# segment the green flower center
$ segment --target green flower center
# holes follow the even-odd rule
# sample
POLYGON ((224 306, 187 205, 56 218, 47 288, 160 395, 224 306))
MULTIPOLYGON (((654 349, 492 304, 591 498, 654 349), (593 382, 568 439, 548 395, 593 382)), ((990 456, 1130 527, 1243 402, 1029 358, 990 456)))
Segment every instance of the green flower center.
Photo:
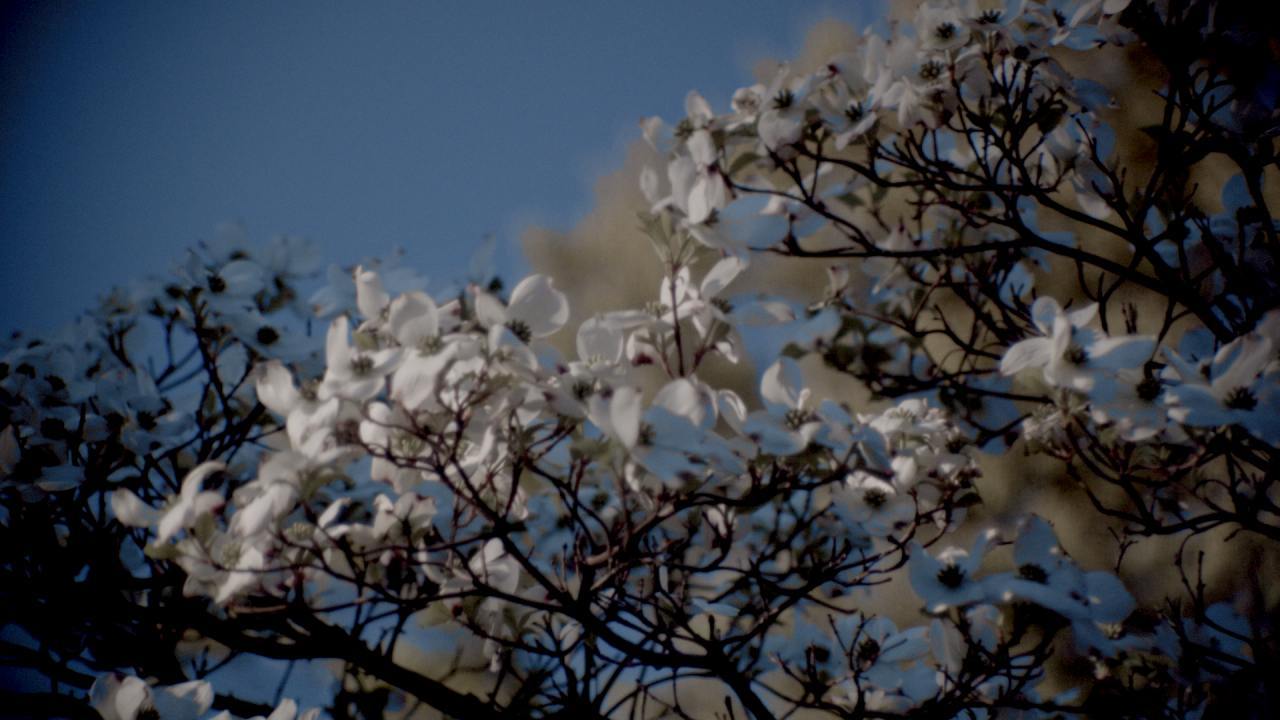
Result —
POLYGON ((877 641, 871 638, 866 638, 858 645, 857 652, 857 656, 859 660, 865 663, 874 662, 878 657, 881 651, 881 646, 877 641))
POLYGON ((932 60, 923 64, 919 70, 919 76, 922 80, 929 81, 936 80, 942 76, 944 67, 940 61, 932 60))
POLYGON ((1251 410, 1256 407, 1258 401, 1256 395, 1247 387, 1241 386, 1233 389, 1227 393, 1224 400, 1224 404, 1227 408, 1239 410, 1251 410))
POLYGON ((945 566, 938 572, 937 577, 938 581, 947 588, 953 589, 957 589, 964 583, 965 577, 965 571, 957 565, 953 563, 945 566))
POLYGON ((532 337, 531 329, 528 324, 523 321, 517 319, 513 319, 506 322, 506 327, 518 338, 524 343, 528 343, 532 337))
POLYGON ((1077 343, 1074 342, 1069 345, 1064 354, 1064 359, 1070 364, 1078 366, 1085 364, 1088 358, 1087 351, 1077 343))
POLYGON ((1162 384, 1158 379, 1151 377, 1146 377, 1137 385, 1136 392, 1137 396, 1141 399, 1148 402, 1154 401, 1160 395, 1162 384))
POLYGON ((370 357, 363 355, 356 355, 351 362, 351 369, 353 374, 359 376, 365 376, 372 372, 374 365, 373 361, 370 357))
POLYGON ((1021 578, 1040 584, 1046 584, 1048 577, 1047 572, 1041 567, 1035 564, 1028 563, 1019 567, 1018 571, 1021 578))
POLYGON ((884 490, 877 488, 873 488, 865 491, 863 495, 863 501, 869 508, 877 509, 881 507, 886 503, 888 496, 884 490))

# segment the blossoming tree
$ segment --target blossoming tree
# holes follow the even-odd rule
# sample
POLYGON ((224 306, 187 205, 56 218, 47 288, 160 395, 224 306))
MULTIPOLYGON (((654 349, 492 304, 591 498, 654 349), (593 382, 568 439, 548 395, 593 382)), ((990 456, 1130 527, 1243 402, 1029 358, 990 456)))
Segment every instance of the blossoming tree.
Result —
POLYGON ((1275 203, 1276 38, 1240 5, 1199 0, 1026 0, 1005 6, 938 0, 921 5, 914 21, 805 76, 782 69, 769 82, 740 89, 722 113, 694 92, 675 126, 647 120, 644 133, 664 159, 637 179, 651 205, 640 219, 664 276, 645 307, 592 314, 572 327, 567 299, 544 274, 433 297, 411 271, 386 262, 332 270, 322 288, 301 299, 321 263, 304 241, 283 237, 257 249, 232 232, 200 245, 170 277, 122 289, 63 333, 9 340, 0 369, 0 566, 10 710, 111 718, 233 716, 307 716, 699 718, 884 717, 1267 716, 1277 712, 1274 568, 1280 529, 1280 330, 1275 203), (985 512, 979 459, 1008 452, 1050 457, 1081 491, 1113 563, 1091 567, 1053 526, 1054 507, 985 512), (1066 69, 1065 54, 1121 46, 1157 67, 1159 111, 1145 134, 1151 162, 1131 166, 1102 115, 1127 100, 1066 69), (785 346, 748 396, 717 385, 701 370, 711 357, 741 363, 752 325, 793 325, 808 320, 829 330, 785 346), (826 282, 821 301, 808 305, 734 292, 735 281, 762 252, 809 264, 826 282), (1163 536, 1179 540, 1167 561, 1182 584, 1153 602, 1124 570, 1124 558, 1163 536), (877 396, 876 404, 854 408, 807 388, 798 360, 810 354, 877 396), (287 674, 296 664, 318 664, 333 678, 292 699, 245 682, 245 666, 287 674), (1205 577, 1195 541, 1219 531, 1255 563, 1242 578, 1205 577), (1231 170, 1218 187, 1195 182, 1206 166, 1231 170), (575 352, 559 353, 548 340, 572 335, 575 352))

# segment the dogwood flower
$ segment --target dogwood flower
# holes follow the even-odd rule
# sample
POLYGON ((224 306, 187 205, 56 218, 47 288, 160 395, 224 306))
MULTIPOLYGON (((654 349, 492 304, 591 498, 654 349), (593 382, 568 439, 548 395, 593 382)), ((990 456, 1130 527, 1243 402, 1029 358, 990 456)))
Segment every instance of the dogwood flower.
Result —
POLYGON ((807 407, 811 390, 804 386, 802 373, 797 363, 792 358, 782 357, 767 369, 761 377, 760 391, 766 405, 765 409, 752 412, 742 425, 741 432, 758 446, 761 452, 783 456, 795 454, 807 447, 821 428, 820 418, 807 407))
POLYGON ((358 402, 370 399, 382 391, 387 374, 391 373, 400 358, 401 351, 398 347, 369 351, 351 345, 349 320, 345 316, 338 316, 331 322, 326 339, 326 372, 317 394, 320 399, 341 398, 358 402))
POLYGON ((1154 349, 1154 339, 1146 336, 1109 337, 1085 327, 1097 314, 1097 304, 1092 304, 1071 312, 1064 311, 1055 299, 1046 296, 1037 299, 1031 308, 1033 323, 1046 336, 1023 340, 1011 346, 1001 360, 1000 370, 1003 375, 1012 375, 1029 368, 1040 368, 1046 382, 1055 387, 1064 387, 1105 401, 1114 391, 1113 377, 1118 370, 1134 368, 1149 359, 1154 349))
POLYGON ((964 46, 969 41, 969 26, 965 21, 966 16, 959 3, 954 0, 926 0, 917 10, 915 18, 916 33, 924 49, 932 51, 943 51, 954 50, 964 46))
POLYGON ((158 511, 142 501, 129 488, 119 488, 113 491, 111 499, 112 509, 120 523, 133 527, 147 527, 157 525, 156 543, 164 544, 181 530, 192 528, 198 520, 221 507, 225 501, 219 492, 202 490, 203 483, 211 476, 226 469, 226 465, 222 462, 210 461, 199 465, 188 473, 182 483, 180 493, 171 499, 168 507, 163 511, 158 511))
POLYGON ((1169 388, 1166 394, 1170 417, 1186 426, 1209 427, 1239 425, 1269 443, 1280 442, 1280 391, 1274 374, 1263 374, 1274 355, 1271 339, 1251 332, 1226 344, 1215 354, 1211 362, 1195 367, 1176 352, 1167 349, 1165 354, 1182 383, 1169 388))
POLYGON ((566 324, 569 316, 569 305, 566 297, 554 288, 551 278, 544 275, 531 275, 522 280, 512 291, 509 303, 504 306, 498 299, 483 291, 476 291, 476 314, 485 327, 501 326, 506 328, 521 341, 525 342, 550 336, 566 324))
POLYGON ((1014 548, 1015 573, 1000 573, 984 579, 983 583, 994 601, 1007 602, 1015 598, 1029 601, 1054 612, 1071 621, 1074 635, 1078 646, 1096 649, 1110 656, 1114 647, 1100 626, 1122 622, 1133 610, 1135 602, 1122 583, 1111 573, 1102 571, 1084 572, 1075 565, 1061 548, 1051 527, 1041 518, 1032 515, 1023 526, 1014 548))
POLYGON ((106 720, 133 720, 144 717, 158 717, 167 720, 195 720, 205 714, 211 706, 214 698, 213 686, 207 681, 198 680, 167 686, 151 686, 136 676, 120 677, 113 673, 98 676, 89 691, 90 704, 106 720))
POLYGON ((843 684, 848 696, 836 698, 851 707, 864 706, 868 710, 888 712, 906 712, 937 693, 936 671, 919 662, 929 654, 930 646, 927 627, 913 627, 900 631, 892 621, 883 617, 866 617, 859 613, 841 617, 834 625, 837 637, 849 638, 850 654, 857 681, 851 678, 843 684))
POLYGON ((842 485, 838 485, 833 491, 833 497, 839 508, 843 517, 862 528, 871 537, 886 537, 915 517, 915 509, 913 501, 899 492, 898 487, 864 471, 858 471, 850 474, 842 485))
POLYGON ((961 607, 982 601, 986 595, 983 583, 975 577, 987 550, 996 538, 995 530, 988 530, 980 533, 970 551, 955 547, 944 548, 936 558, 915 541, 908 546, 908 571, 911 584, 917 595, 924 600, 926 612, 939 613, 953 607, 961 607))

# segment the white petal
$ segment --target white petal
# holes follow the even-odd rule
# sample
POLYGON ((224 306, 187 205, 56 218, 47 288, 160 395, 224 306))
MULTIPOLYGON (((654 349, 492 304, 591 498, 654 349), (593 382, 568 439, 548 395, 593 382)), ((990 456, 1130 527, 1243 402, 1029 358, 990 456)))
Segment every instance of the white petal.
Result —
POLYGON ((1062 314, 1061 306, 1054 298, 1046 296, 1040 296, 1033 304, 1031 308, 1032 319, 1037 328, 1044 334, 1050 334, 1057 317, 1062 314))
POLYGON ((706 176, 699 176, 690 187, 685 204, 688 222, 695 225, 703 223, 711 216, 712 211, 716 209, 713 196, 708 186, 708 180, 706 176))
POLYGON ((231 523, 231 531, 242 537, 252 537, 267 529, 270 523, 287 513, 292 508, 297 496, 296 489, 284 483, 273 483, 269 488, 236 514, 231 523))
POLYGON ((1032 338, 1016 343, 1008 349, 1001 360, 1000 371, 1003 375, 1013 375, 1027 368, 1038 368, 1046 366, 1051 358, 1051 341, 1047 338, 1032 338))
POLYGON ((181 489, 181 495, 184 500, 192 501, 201 490, 206 479, 216 473, 226 469, 226 464, 218 461, 206 461, 196 467, 184 478, 181 489))
POLYGON ((1099 305, 1095 302, 1084 306, 1066 313, 1071 325, 1077 328, 1082 328, 1089 324, 1098 313, 1099 305))
POLYGON ((267 720, 294 720, 298 709, 295 700, 288 698, 284 698, 281 702, 279 706, 268 716, 267 720))
POLYGON ((645 166, 641 172, 640 179, 640 188, 647 202, 651 205, 657 204, 661 200, 660 189, 659 185, 660 181, 658 174, 652 167, 645 166))
POLYGON ((119 522, 129 527, 149 527, 155 524, 160 516, 158 510, 146 504, 130 490, 126 488, 118 488, 111 494, 111 505, 113 513, 119 522))
POLYGON ((596 316, 580 324, 576 339, 577 350, 580 359, 589 362, 596 359, 612 366, 621 360, 624 348, 624 334, 620 329, 608 323, 601 316, 596 316))
POLYGON ((1092 609, 1091 617, 1099 622, 1116 623, 1123 621, 1133 610, 1136 604, 1133 597, 1116 576, 1108 572, 1090 572, 1085 575, 1086 588, 1092 609))
POLYGON ((1228 391, 1237 387, 1248 387, 1271 359, 1271 342, 1267 338, 1251 333, 1228 343, 1214 358, 1215 371, 1222 365, 1219 359, 1229 355, 1228 348, 1234 348, 1236 353, 1229 366, 1213 379, 1213 389, 1228 391))
POLYGON ((786 302, 767 300, 749 301, 734 309, 730 316, 733 320, 744 326, 764 326, 788 323, 796 320, 796 315, 792 308, 786 302))
POLYGON ((285 417, 301 402, 301 397, 294 384, 292 373, 278 360, 272 360, 260 367, 255 385, 258 398, 261 403, 278 416, 285 417))
POLYGON ((507 310, 497 298, 482 290, 476 290, 474 305, 476 316, 482 326, 487 328, 496 325, 501 325, 507 321, 507 310))
POLYGON ((792 455, 804 449, 805 444, 800 436, 784 427, 773 416, 763 411, 757 411, 749 415, 743 423, 741 431, 743 435, 751 439, 764 454, 783 456, 792 455))
POLYGON ((742 398, 730 389, 719 389, 717 393, 717 404, 719 413, 735 432, 741 432, 743 423, 747 416, 747 408, 742 398))
POLYGON ((933 655, 941 668, 945 668, 954 674, 958 674, 967 652, 967 643, 964 637, 954 625, 935 619, 930 624, 928 633, 933 655))
POLYGON ((761 382, 761 394, 764 399, 772 404, 787 410, 799 408, 802 402, 803 388, 803 377, 798 365, 794 360, 788 357, 781 357, 764 372, 761 382))
POLYGON ((694 131, 686 142, 686 146, 694 162, 702 169, 716 162, 716 149, 711 133, 704 129, 694 131))
POLYGON ((692 381, 685 378, 679 378, 668 383, 656 394, 653 400, 653 405, 663 407, 675 414, 686 418, 695 425, 701 425, 707 414, 702 395, 692 381))
MULTIPOLYGON (((669 161, 667 169, 668 179, 671 186, 671 196, 677 207, 688 215, 688 198, 698 175, 696 166, 692 159, 686 156, 678 156, 669 161)), ((690 222, 700 222, 705 219, 705 216, 695 221, 690 222)))
POLYGON ((152 694, 148 685, 139 678, 132 676, 125 678, 120 684, 114 695, 114 709, 120 718, 127 720, 134 720, 144 703, 148 702, 152 694))
POLYGON ((153 695, 154 706, 160 717, 166 720, 195 720, 206 712, 211 706, 214 695, 212 686, 209 682, 197 680, 157 689, 153 695))
POLYGON ((367 320, 377 320, 391 299, 383 287, 381 280, 376 272, 357 267, 354 275, 357 295, 357 305, 362 316, 367 320))
POLYGON ((90 704, 101 714, 104 720, 122 720, 116 709, 115 701, 121 687, 121 681, 113 672, 97 676, 89 691, 90 704))
POLYGON ((326 364, 329 369, 344 367, 349 364, 351 353, 349 342, 349 322, 345 315, 338 315, 331 323, 326 336, 326 364))
POLYGON ((1090 362, 1096 366, 1115 370, 1139 367, 1150 358, 1155 346, 1155 338, 1143 336, 1126 336, 1098 340, 1089 347, 1090 362))
POLYGON ((328 508, 320 515, 317 521, 317 526, 321 528, 326 528, 335 522, 344 511, 353 501, 351 497, 345 497, 337 500, 330 504, 328 508))
POLYGON ((729 256, 716 263, 704 278, 701 284, 701 293, 704 299, 715 297, 726 287, 747 267, 748 263, 745 257, 729 256))
POLYGON ((609 421, 621 442, 628 448, 634 448, 638 439, 642 407, 640 393, 632 387, 623 387, 615 390, 609 404, 609 421))
POLYGON ((390 333, 405 347, 416 347, 424 340, 439 336, 439 314, 437 306, 431 298, 422 292, 414 291, 400 296, 390 304, 388 323, 390 333))
POLYGON ((555 289, 550 278, 541 274, 530 276, 521 281, 513 290, 507 312, 508 319, 521 321, 527 325, 534 337, 541 338, 553 334, 567 323, 569 315, 569 306, 566 296, 555 289))
POLYGON ((703 124, 709 121, 714 117, 714 113, 708 101, 696 90, 692 90, 686 95, 685 102, 685 108, 686 116, 696 124, 703 124))

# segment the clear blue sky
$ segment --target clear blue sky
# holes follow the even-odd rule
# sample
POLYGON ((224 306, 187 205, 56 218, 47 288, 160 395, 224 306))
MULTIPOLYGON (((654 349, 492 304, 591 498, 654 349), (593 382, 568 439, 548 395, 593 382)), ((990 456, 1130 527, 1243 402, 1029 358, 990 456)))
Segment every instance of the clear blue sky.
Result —
MULTIPOLYGON (((679 117, 686 90, 699 88, 721 109, 760 57, 789 57, 798 51, 806 29, 819 18, 835 17, 860 25, 875 17, 878 2, 717 1, 713 2, 423 2, 414 3, 254 2, 8 2, 0 12, 0 331, 49 329, 68 320, 114 285, 144 274, 161 273, 223 220, 242 220, 256 241, 280 233, 302 234, 321 244, 328 260, 347 263, 404 245, 412 263, 437 287, 463 274, 473 246, 491 232, 509 254, 527 223, 566 228, 590 208, 593 178, 617 166, 643 115, 679 117)), ((509 255, 499 266, 517 270, 519 260, 509 255)))

